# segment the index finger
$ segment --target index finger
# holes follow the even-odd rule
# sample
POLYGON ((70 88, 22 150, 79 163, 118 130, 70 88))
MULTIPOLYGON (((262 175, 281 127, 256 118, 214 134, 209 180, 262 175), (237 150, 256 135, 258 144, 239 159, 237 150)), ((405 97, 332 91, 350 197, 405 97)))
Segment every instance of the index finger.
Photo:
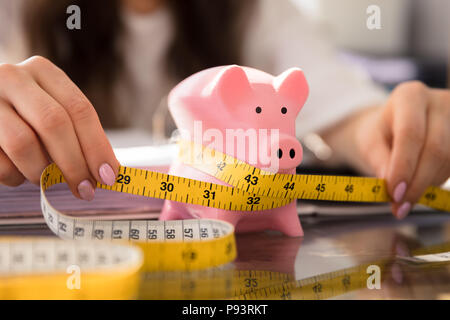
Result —
POLYGON ((112 148, 101 125, 99 118, 94 108, 88 99, 82 92, 69 78, 62 70, 43 57, 33 57, 20 64, 28 70, 35 80, 42 88, 65 108, 71 119, 83 153, 88 165, 90 172, 97 181, 110 185, 114 184, 118 172, 119 164, 115 156, 112 148))
POLYGON ((390 194, 395 202, 401 202, 407 189, 411 182, 417 167, 422 148, 424 144, 426 131, 427 105, 427 94, 425 86, 419 83, 409 83, 398 89, 398 94, 394 93, 393 100, 389 101, 392 115, 392 120, 391 129, 393 138, 391 155, 387 177, 387 183, 390 194))

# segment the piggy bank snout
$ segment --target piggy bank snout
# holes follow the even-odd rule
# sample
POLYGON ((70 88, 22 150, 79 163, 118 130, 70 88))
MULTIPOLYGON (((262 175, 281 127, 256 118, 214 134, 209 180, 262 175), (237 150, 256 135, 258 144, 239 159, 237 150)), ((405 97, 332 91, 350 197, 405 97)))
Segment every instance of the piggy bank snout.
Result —
POLYGON ((302 160, 303 152, 301 145, 295 137, 282 135, 279 140, 279 142, 272 145, 272 152, 275 152, 276 157, 279 162, 279 169, 284 170, 288 169, 292 169, 296 167, 300 164, 302 160))

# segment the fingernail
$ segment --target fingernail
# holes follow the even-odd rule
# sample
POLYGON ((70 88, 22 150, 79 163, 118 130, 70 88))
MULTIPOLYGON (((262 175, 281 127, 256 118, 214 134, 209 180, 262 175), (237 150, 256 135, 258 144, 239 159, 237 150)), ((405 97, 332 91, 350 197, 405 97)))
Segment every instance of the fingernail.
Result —
POLYGON ((403 273, 400 267, 397 263, 396 263, 392 265, 391 270, 391 275, 393 280, 398 284, 402 284, 403 280, 403 273))
POLYGON ((402 204, 397 211, 397 217, 398 219, 402 219, 406 217, 408 214, 411 208, 411 204, 408 202, 406 202, 402 204))
POLYGON ((397 203, 401 202, 405 194, 407 186, 405 182, 400 182, 396 187, 394 191, 394 201, 397 203))
POLYGON ((99 174, 103 182, 104 183, 111 186, 114 185, 116 178, 113 170, 109 164, 105 163, 101 165, 99 169, 99 174))
POLYGON ((400 256, 405 257, 410 256, 408 248, 402 243, 397 243, 395 247, 397 255, 400 256))
POLYGON ((89 201, 93 200, 94 196, 94 189, 91 184, 89 180, 83 180, 78 186, 78 191, 82 199, 89 201))

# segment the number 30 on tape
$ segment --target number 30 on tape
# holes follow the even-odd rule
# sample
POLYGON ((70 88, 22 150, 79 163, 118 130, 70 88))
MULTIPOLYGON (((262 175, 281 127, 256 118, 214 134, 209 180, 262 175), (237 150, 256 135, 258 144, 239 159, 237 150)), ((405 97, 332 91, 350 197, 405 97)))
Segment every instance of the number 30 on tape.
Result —
MULTIPOLYGON (((296 199, 308 199, 365 202, 380 202, 389 201, 384 181, 376 178, 327 176, 321 175, 296 175, 267 173, 229 156, 203 147, 197 147, 190 142, 183 141, 180 145, 180 157, 182 161, 227 183, 232 186, 226 186, 140 169, 121 167, 117 181, 113 186, 98 184, 103 189, 224 209, 247 211, 268 209, 285 205, 296 199), (201 164, 189 162, 191 158, 203 158, 201 164), (201 153, 188 158, 194 149, 201 153), (258 201, 249 201, 250 197, 258 201), (205 196, 205 190, 209 196, 205 196)), ((56 164, 51 164, 44 171, 41 178, 41 205, 46 221, 53 232, 65 239, 91 239, 134 240, 145 249, 146 257, 145 265, 147 270, 180 270, 205 268, 229 262, 235 257, 236 252, 232 226, 226 222, 213 220, 155 221, 100 221, 75 218, 63 214, 51 206, 46 197, 45 192, 51 185, 64 182, 64 177, 56 164)), ((436 187, 429 187, 419 202, 440 210, 450 211, 450 192, 436 187)))
MULTIPOLYGON (((180 144, 180 158, 183 162, 215 177, 231 186, 220 185, 136 168, 120 167, 117 181, 112 187, 98 183, 97 187, 114 191, 230 210, 251 211, 268 209, 285 205, 296 199, 306 199, 363 202, 383 202, 390 201, 384 181, 380 179, 364 177, 348 177, 317 175, 270 174, 227 155, 183 140, 180 144), (201 163, 191 162, 195 159, 204 159, 201 163)), ((63 214, 51 206, 46 197, 45 192, 51 185, 64 182, 64 177, 56 164, 51 164, 43 171, 41 179, 41 204, 45 219, 52 231, 64 239, 97 240, 135 240, 145 251, 145 270, 190 270, 216 266, 233 260, 236 255, 236 251, 232 225, 223 221, 205 219, 172 221, 105 221, 75 218, 63 214)), ((450 211, 450 192, 436 187, 429 187, 419 202, 439 210, 450 211)))

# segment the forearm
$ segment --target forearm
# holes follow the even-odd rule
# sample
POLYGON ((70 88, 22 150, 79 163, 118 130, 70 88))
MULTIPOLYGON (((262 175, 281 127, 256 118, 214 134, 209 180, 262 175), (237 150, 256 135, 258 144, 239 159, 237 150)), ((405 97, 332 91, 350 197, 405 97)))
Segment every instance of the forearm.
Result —
POLYGON ((368 175, 374 175, 375 173, 368 163, 362 159, 358 141, 358 127, 365 125, 366 119, 376 116, 376 110, 380 107, 374 106, 362 110, 353 114, 334 125, 322 131, 320 134, 323 139, 329 146, 332 150, 332 156, 329 160, 334 163, 339 163, 351 166, 362 173, 368 175))

